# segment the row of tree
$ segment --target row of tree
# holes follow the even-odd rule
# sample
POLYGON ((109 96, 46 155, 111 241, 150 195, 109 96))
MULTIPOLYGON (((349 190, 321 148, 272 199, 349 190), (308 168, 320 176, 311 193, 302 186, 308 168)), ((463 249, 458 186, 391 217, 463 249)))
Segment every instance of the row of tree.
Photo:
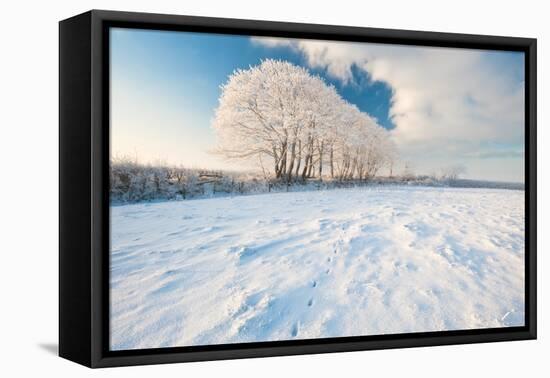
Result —
POLYGON ((357 178, 342 180, 319 179, 304 181, 299 180, 292 183, 271 177, 266 177, 258 172, 238 172, 189 168, 181 166, 171 165, 162 162, 141 164, 135 159, 127 157, 114 157, 110 163, 110 199, 114 202, 135 202, 157 200, 170 200, 208 197, 222 195, 240 195, 245 194, 303 190, 319 190, 367 186, 373 184, 406 185, 429 185, 433 186, 460 185, 470 185, 482 186, 488 184, 481 182, 458 182, 460 173, 465 170, 459 166, 447 167, 438 174, 419 176, 414 174, 410 168, 406 168, 402 173, 393 177, 378 177, 372 181, 361 180, 357 178))
POLYGON ((196 197, 215 195, 219 193, 233 194, 239 194, 255 192, 265 192, 269 190, 268 183, 261 178, 250 173, 238 173, 223 171, 187 168, 182 166, 172 166, 160 162, 156 164, 141 164, 137 160, 126 157, 114 157, 110 163, 110 197, 113 202, 133 202, 163 199, 184 199, 196 197))
POLYGON ((315 177, 319 179, 326 177, 339 180, 366 180, 375 176, 383 167, 387 167, 390 175, 396 156, 396 148, 385 129, 379 126, 373 118, 342 98, 333 86, 326 84, 320 77, 311 75, 307 70, 285 61, 265 60, 260 65, 244 70, 237 70, 229 78, 227 83, 221 87, 222 91, 213 123, 219 142, 217 152, 228 158, 251 160, 258 164, 266 175, 287 182, 315 177))

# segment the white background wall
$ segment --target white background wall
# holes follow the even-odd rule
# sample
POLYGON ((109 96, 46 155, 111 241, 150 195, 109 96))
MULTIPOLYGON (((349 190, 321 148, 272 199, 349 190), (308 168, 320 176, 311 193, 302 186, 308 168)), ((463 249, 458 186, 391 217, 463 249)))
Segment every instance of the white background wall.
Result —
POLYGON ((2 3, 0 85, 2 96, 0 111, 0 350, 0 375, 6 377, 43 375, 76 377, 85 376, 229 377, 386 376, 460 377, 469 376, 539 376, 549 373, 549 328, 543 317, 548 315, 548 303, 545 299, 549 270, 546 254, 549 246, 549 202, 544 192, 549 190, 549 175, 544 172, 550 153, 544 142, 550 143, 545 114, 549 81, 548 54, 550 47, 550 29, 544 1, 494 1, 465 0, 445 1, 401 0, 310 2, 294 0, 250 1, 241 0, 131 1, 10 1, 2 3), (539 341, 533 341, 320 355, 96 370, 89 370, 54 356, 57 340, 58 152, 58 21, 93 8, 331 24, 533 37, 539 38, 538 124, 539 142, 539 341))

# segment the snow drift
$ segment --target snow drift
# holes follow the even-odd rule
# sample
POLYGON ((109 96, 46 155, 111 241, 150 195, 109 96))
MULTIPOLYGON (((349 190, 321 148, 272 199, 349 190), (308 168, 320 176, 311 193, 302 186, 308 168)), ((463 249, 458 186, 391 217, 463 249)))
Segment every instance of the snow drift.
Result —
POLYGON ((110 283, 111 297, 110 318, 112 350, 297 339, 516 326, 524 325, 524 192, 519 190, 473 189, 414 187, 374 187, 365 188, 270 194, 119 206, 111 207, 112 226, 110 283))

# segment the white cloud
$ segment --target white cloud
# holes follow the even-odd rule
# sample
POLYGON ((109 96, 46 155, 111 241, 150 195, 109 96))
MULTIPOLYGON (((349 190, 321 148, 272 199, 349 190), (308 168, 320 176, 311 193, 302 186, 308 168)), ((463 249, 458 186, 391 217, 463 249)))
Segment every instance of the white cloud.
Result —
MULTIPOLYGON (((491 154, 492 145, 509 145, 522 146, 524 137, 524 84, 520 76, 511 72, 508 53, 477 50, 355 43, 309 40, 297 40, 254 37, 254 43, 270 47, 289 47, 302 53, 310 67, 325 69, 328 75, 347 83, 353 80, 352 65, 364 70, 374 79, 389 84, 393 92, 390 115, 396 127, 392 133, 404 158, 412 160, 425 173, 434 168, 430 164, 451 164, 457 162, 467 165, 476 164, 473 154, 491 154)), ((520 181, 524 172, 517 172, 514 177, 520 181)), ((474 166, 469 171, 476 171, 474 166)))
POLYGON ((289 47, 294 48, 296 45, 294 40, 280 38, 272 37, 252 37, 251 40, 252 43, 258 45, 262 45, 268 47, 289 47))

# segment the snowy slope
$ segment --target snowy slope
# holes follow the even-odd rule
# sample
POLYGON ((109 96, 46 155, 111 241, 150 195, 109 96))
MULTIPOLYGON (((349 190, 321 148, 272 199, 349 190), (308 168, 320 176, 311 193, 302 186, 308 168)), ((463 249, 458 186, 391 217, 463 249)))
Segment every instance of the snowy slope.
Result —
POLYGON ((403 187, 386 187, 273 194, 119 206, 112 206, 111 301, 111 346, 114 350, 210 344, 479 328, 524 325, 524 192, 507 190, 403 187))

